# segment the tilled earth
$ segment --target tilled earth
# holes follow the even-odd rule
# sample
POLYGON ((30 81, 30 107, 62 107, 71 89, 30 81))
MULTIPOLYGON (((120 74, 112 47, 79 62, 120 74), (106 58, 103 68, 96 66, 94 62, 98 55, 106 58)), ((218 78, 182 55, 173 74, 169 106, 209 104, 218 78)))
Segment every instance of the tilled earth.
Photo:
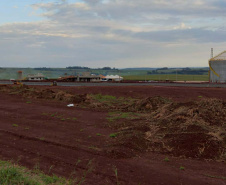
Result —
POLYGON ((112 89, 112 87, 88 87, 84 88, 80 87, 41 87, 37 88, 10 86, 1 86, 0 90, 0 160, 12 160, 30 168, 38 167, 46 173, 53 173, 70 178, 72 177, 85 178, 84 184, 153 184, 226 184, 225 145, 226 141, 225 130, 225 89, 186 88, 148 87, 116 87, 112 89), (74 103, 76 107, 66 107, 70 103, 74 103), (99 94, 111 95, 108 98, 99 94))

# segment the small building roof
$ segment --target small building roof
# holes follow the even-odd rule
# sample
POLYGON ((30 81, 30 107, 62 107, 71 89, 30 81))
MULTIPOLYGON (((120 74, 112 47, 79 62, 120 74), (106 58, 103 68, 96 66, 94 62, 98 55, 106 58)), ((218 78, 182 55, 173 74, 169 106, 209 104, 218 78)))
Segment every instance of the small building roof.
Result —
POLYGON ((44 78, 45 76, 41 73, 37 73, 39 74, 28 74, 27 77, 30 78, 44 78))
POLYGON ((105 76, 101 74, 100 75, 99 74, 100 78, 105 78, 105 76))
POLYGON ((106 76, 105 77, 105 78, 110 79, 120 79, 124 78, 118 75, 108 75, 106 76))
POLYGON ((79 76, 79 78, 90 78, 91 79, 100 78, 102 77, 98 76, 94 75, 96 76, 79 76))

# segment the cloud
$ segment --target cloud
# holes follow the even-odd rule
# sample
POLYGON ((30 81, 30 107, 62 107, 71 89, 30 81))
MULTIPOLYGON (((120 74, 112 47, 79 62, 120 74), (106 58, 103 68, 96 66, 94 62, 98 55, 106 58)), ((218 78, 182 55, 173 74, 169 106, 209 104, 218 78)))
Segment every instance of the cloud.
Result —
POLYGON ((83 1, 89 4, 94 5, 99 4, 103 2, 102 0, 85 0, 83 1))
POLYGON ((3 57, 2 61, 6 61, 5 64, 15 63, 19 65, 42 66, 49 65, 61 67, 77 65, 97 67, 110 66, 114 67, 149 66, 171 66, 182 65, 179 58, 183 58, 184 66, 188 64, 197 65, 197 61, 191 62, 187 51, 191 52, 200 61, 203 66, 207 65, 208 48, 215 46, 220 49, 224 47, 226 34, 224 25, 225 21, 226 7, 223 2, 216 0, 193 0, 189 1, 175 0, 170 1, 166 0, 144 0, 140 1, 134 0, 127 1, 123 0, 85 0, 69 4, 69 1, 52 2, 33 4, 34 11, 43 12, 38 16, 42 16, 45 20, 36 22, 25 23, 17 23, 5 24, 0 26, 0 53, 3 57), (183 56, 188 56, 185 60, 183 56))
POLYGON ((182 22, 179 26, 175 26, 174 29, 191 29, 191 27, 190 26, 186 26, 185 23, 182 22))

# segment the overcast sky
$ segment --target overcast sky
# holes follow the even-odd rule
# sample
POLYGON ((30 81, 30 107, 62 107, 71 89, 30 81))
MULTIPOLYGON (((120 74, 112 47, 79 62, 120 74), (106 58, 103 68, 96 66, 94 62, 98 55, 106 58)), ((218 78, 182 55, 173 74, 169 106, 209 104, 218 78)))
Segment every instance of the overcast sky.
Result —
POLYGON ((113 0, 18 0, 2 1, 0 2, 0 67, 61 67, 74 66, 103 67, 107 66, 119 68, 128 67, 196 67, 207 66, 211 47, 214 47, 214 55, 226 49, 226 0, 113 0))

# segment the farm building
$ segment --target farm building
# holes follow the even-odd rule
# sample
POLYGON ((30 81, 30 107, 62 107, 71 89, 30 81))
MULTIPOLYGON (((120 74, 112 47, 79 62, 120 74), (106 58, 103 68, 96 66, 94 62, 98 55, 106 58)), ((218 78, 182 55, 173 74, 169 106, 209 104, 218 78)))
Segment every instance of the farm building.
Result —
POLYGON ((79 82, 99 82, 101 77, 98 75, 92 74, 89 72, 83 72, 82 75, 73 76, 69 76, 61 77, 59 79, 60 81, 64 81, 79 82))
POLYGON ((30 81, 37 81, 35 80, 40 81, 45 79, 45 76, 43 74, 39 73, 37 74, 31 74, 27 75, 27 78, 26 79, 30 81))
POLYGON ((209 60, 210 73, 209 74, 209 81, 213 83, 226 83, 226 51, 223 52, 214 57, 209 60))
POLYGON ((100 80, 100 76, 85 72, 83 74, 77 77, 77 81, 84 82, 99 82, 100 80))
POLYGON ((118 75, 108 75, 104 77, 100 80, 103 81, 122 81, 123 79, 124 78, 118 75))

